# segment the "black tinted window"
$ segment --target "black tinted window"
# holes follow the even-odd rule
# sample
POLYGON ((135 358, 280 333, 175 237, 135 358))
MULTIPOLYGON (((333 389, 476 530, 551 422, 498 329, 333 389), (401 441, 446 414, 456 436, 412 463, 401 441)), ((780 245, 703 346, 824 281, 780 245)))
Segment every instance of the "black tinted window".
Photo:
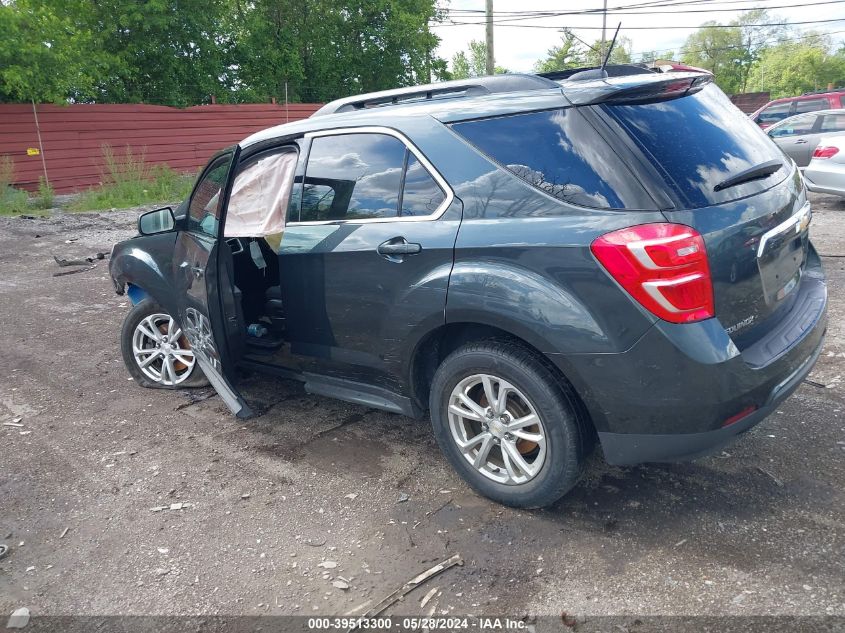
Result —
POLYGON ((453 129, 486 154, 518 176, 543 191, 569 203, 596 208, 641 208, 643 204, 642 189, 610 148, 575 108, 569 108, 458 123, 453 125, 453 129))
POLYGON ((732 104, 720 89, 713 85, 709 85, 699 92, 674 100, 638 105, 621 105, 603 106, 623 127, 641 148, 646 156, 673 187, 683 203, 690 208, 702 207, 744 197, 768 188, 785 177, 788 170, 782 169, 769 178, 753 181, 716 192, 714 187, 737 173, 774 159, 782 159, 783 155, 771 139, 745 115, 732 104))
POLYGON ((440 205, 445 199, 445 194, 429 173, 413 154, 409 152, 402 199, 401 216, 428 216, 435 212, 440 205))
POLYGON ((398 214, 398 201, 405 154, 405 145, 394 137, 381 134, 343 134, 334 136, 317 137, 313 139, 305 175, 300 221, 339 220, 394 217, 398 214))

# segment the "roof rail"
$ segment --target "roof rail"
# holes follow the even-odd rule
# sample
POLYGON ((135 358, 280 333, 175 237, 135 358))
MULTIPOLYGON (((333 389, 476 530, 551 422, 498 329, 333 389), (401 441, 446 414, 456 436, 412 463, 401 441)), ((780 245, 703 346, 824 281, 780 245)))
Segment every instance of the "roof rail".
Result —
POLYGON ((536 75, 522 74, 503 74, 499 75, 441 82, 370 93, 339 99, 328 103, 315 112, 312 117, 320 116, 342 112, 348 112, 370 108, 427 100, 468 97, 520 91, 560 89, 559 85, 547 78, 536 75))
POLYGON ((801 96, 806 96, 820 94, 825 94, 835 92, 842 92, 845 88, 841 87, 836 87, 829 89, 824 89, 813 91, 804 92, 801 96))

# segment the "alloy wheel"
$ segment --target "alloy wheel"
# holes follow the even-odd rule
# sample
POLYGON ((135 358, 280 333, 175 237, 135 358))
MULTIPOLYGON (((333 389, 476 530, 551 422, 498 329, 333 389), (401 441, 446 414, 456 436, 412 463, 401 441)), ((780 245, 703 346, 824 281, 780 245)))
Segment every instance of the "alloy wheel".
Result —
POLYGON ((156 313, 148 316, 139 322, 134 331, 132 341, 132 352, 138 367, 147 378, 166 386, 178 385, 187 379, 192 373, 195 362, 195 356, 185 336, 172 317, 162 313, 156 313))
POLYGON ((538 476, 546 459, 547 439, 545 428, 533 405, 517 387, 502 378, 487 374, 474 374, 460 381, 454 388, 449 398, 448 417, 452 437, 467 462, 480 473, 491 480, 508 485, 523 484, 538 476))

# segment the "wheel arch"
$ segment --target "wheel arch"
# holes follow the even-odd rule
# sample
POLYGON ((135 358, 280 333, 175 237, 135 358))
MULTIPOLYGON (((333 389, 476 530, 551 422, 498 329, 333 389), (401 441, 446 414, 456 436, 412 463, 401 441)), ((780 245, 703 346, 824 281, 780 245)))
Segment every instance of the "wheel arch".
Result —
POLYGON ((172 278, 172 256, 176 236, 176 232, 129 240, 119 243, 114 247, 109 265, 110 274, 118 294, 126 294, 134 306, 148 298, 156 302, 169 314, 174 315, 178 313, 172 278))
POLYGON ((580 423, 594 435, 596 430, 588 410, 577 388, 566 372, 540 351, 540 345, 534 344, 528 339, 500 326, 476 321, 462 321, 445 324, 427 333, 418 343, 411 357, 408 370, 408 382, 413 399, 423 410, 427 410, 432 379, 437 368, 449 354, 467 343, 491 340, 510 342, 532 353, 560 382, 562 390, 572 404, 580 423))

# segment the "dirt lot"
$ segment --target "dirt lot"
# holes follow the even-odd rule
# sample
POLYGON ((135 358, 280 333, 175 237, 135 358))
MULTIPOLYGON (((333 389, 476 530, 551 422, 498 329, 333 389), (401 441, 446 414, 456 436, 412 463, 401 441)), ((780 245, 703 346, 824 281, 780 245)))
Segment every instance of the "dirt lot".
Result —
POLYGON ((416 574, 457 552, 466 561, 414 591, 388 614, 429 613, 526 615, 571 613, 582 619, 605 614, 845 615, 845 366, 845 201, 818 196, 812 232, 829 274, 832 312, 826 348, 812 378, 771 417, 721 455, 688 464, 615 468, 594 457, 584 482, 551 510, 530 512, 505 509, 473 494, 451 471, 439 453, 426 423, 306 394, 298 383, 251 377, 270 410, 260 418, 243 423, 233 419, 217 397, 200 399, 209 392, 158 392, 141 389, 127 378, 116 340, 129 301, 114 294, 104 261, 88 271, 61 277, 51 255, 86 257, 133 233, 135 213, 82 214, 45 220, 0 218, 0 422, 23 426, 0 425, 0 540, 13 548, 0 562, 0 617, 23 605, 37 614, 343 614, 369 601, 376 602, 416 574), (420 599, 434 587, 440 592, 422 609, 420 599), (190 504, 180 510, 151 510, 174 503, 190 504), (349 582, 348 590, 332 586, 339 576, 349 582))

